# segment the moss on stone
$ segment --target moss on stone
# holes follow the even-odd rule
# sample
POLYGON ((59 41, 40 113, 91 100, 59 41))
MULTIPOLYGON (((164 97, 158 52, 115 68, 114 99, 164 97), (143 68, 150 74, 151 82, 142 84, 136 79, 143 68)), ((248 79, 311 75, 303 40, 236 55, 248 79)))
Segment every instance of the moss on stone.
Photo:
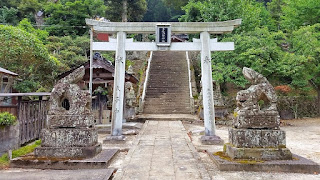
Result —
POLYGON ((264 163, 265 161, 258 160, 242 159, 232 159, 223 152, 222 151, 218 151, 218 152, 213 153, 213 155, 218 156, 222 159, 232 162, 234 162, 244 164, 251 164, 264 163))

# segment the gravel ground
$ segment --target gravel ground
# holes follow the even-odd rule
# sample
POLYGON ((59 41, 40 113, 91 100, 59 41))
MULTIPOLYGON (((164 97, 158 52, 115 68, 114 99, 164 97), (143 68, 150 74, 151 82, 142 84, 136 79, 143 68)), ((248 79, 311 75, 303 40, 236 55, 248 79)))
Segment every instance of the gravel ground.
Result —
MULTIPOLYGON (((273 179, 274 180, 307 180, 320 179, 320 174, 310 174, 288 173, 279 173, 257 172, 227 172, 219 171, 207 154, 202 151, 206 150, 210 150, 211 152, 222 151, 223 147, 222 145, 217 146, 209 145, 202 145, 199 140, 199 138, 201 135, 200 131, 204 129, 202 124, 192 124, 185 122, 184 125, 188 132, 193 132, 191 136, 193 143, 199 152, 202 160, 213 179, 222 180, 231 180, 235 179, 246 180, 250 179, 267 180, 273 179)), ((315 119, 311 119, 289 120, 283 121, 283 126, 280 128, 286 132, 287 136, 286 138, 287 146, 291 151, 293 153, 309 159, 319 164, 320 164, 320 119, 319 118, 315 119)), ((216 134, 222 138, 226 142, 228 142, 228 132, 227 134, 228 126, 217 126, 216 134)))

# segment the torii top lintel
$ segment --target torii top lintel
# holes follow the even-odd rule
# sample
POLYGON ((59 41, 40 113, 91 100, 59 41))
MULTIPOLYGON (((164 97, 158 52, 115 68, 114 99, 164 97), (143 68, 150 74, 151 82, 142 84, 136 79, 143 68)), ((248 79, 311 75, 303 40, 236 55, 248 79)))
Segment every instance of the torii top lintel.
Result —
POLYGON ((92 27, 93 31, 100 32, 110 33, 114 33, 122 31, 128 33, 141 33, 150 34, 155 33, 155 27, 160 24, 171 24, 171 31, 174 33, 187 33, 191 34, 194 33, 207 32, 211 34, 222 34, 232 32, 234 28, 240 26, 241 22, 241 19, 237 19, 233 20, 217 22, 112 22, 102 21, 90 19, 86 19, 86 24, 92 27))

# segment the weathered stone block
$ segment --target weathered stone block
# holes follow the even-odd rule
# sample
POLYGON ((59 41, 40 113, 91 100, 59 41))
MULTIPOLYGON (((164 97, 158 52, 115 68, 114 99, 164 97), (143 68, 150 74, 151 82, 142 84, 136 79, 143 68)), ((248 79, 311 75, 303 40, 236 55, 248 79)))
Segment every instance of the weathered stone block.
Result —
POLYGON ((35 153, 37 156, 37 157, 56 158, 68 158, 72 159, 79 158, 88 158, 93 157, 102 151, 102 147, 101 144, 95 144, 97 145, 86 147, 63 147, 65 148, 57 147, 39 147, 35 149, 35 153))
POLYGON ((236 147, 255 148, 271 148, 285 147, 286 145, 285 136, 285 132, 281 130, 274 130, 254 129, 242 129, 230 128, 229 131, 229 142, 236 147))
POLYGON ((94 126, 94 119, 93 115, 47 115, 48 127, 51 128, 71 127, 79 128, 84 127, 90 127, 94 126))
POLYGON ((68 147, 80 147, 91 146, 95 145, 98 141, 98 135, 96 130, 94 129, 82 129, 66 128, 63 128, 59 129, 43 129, 41 133, 42 144, 40 145, 43 147, 59 147, 63 148, 68 147))
POLYGON ((258 112, 250 111, 238 111, 237 117, 234 119, 234 123, 233 123, 235 128, 246 128, 263 129, 267 128, 268 129, 278 129, 280 125, 280 117, 277 111, 256 111, 258 112))
POLYGON ((259 160, 291 160, 292 158, 292 154, 289 149, 285 148, 238 148, 233 146, 229 144, 225 144, 225 153, 232 159, 240 159, 259 160))
POLYGON ((20 138, 19 135, 19 124, 17 123, 16 125, 6 126, 0 126, 0 156, 4 153, 10 150, 18 148, 20 144, 19 143, 20 138))

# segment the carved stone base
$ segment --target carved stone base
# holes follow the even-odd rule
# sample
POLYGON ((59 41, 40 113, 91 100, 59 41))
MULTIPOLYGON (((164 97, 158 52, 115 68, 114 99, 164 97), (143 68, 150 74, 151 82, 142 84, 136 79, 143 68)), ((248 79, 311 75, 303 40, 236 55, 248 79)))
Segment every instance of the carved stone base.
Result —
POLYGON ((285 148, 239 148, 235 147, 230 144, 225 144, 225 148, 224 149, 226 154, 232 159, 240 159, 259 160, 292 160, 292 154, 289 149, 285 148))
POLYGON ((60 148, 69 147, 84 147, 93 146, 98 143, 98 135, 97 131, 93 128, 84 129, 66 128, 61 128, 59 129, 44 129, 41 131, 42 147, 62 147, 60 148))
POLYGON ((256 129, 244 129, 230 128, 229 131, 229 142, 236 147, 253 148, 271 148, 285 147, 286 145, 286 139, 285 131, 279 130, 256 129))
POLYGON ((202 136, 200 139, 202 144, 209 145, 220 145, 224 143, 224 142, 220 137, 215 135, 216 136, 202 136))
POLYGON ((54 128, 69 127, 67 128, 73 127, 80 128, 85 127, 93 127, 94 125, 94 116, 90 114, 87 114, 83 115, 47 115, 48 127, 50 128, 54 128))
POLYGON ((68 158, 73 159, 82 158, 86 158, 93 157, 102 151, 102 147, 100 143, 93 146, 85 147, 63 147, 65 148, 57 147, 39 147, 35 149, 35 156, 37 157, 56 158, 68 158))
POLYGON ((280 124, 280 117, 278 113, 278 111, 256 111, 248 110, 244 111, 242 110, 237 112, 237 117, 235 118, 233 123, 235 128, 241 128, 260 129, 266 129, 264 128, 271 129, 278 129, 278 128, 280 124))

